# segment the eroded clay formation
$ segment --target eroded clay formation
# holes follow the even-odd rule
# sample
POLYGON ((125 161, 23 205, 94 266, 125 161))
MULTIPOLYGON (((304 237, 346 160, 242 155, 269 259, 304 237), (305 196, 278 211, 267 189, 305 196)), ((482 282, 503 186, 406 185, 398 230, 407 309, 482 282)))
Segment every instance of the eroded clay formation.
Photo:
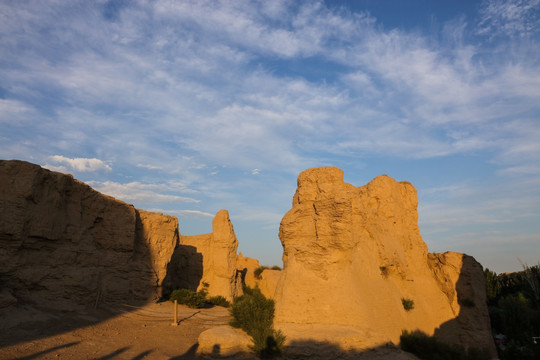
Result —
POLYGON ((238 293, 236 281, 236 257, 237 241, 226 210, 218 212, 213 223, 213 233, 197 237, 184 237, 180 235, 177 218, 157 213, 144 211, 96 191, 69 175, 51 171, 23 161, 0 161, 0 208, 2 212, 0 227, 0 266, 2 285, 0 304, 4 310, 19 303, 34 304, 44 307, 68 310, 88 306, 96 307, 103 303, 128 303, 138 300, 145 301, 156 300, 178 287, 197 288, 203 281, 210 284, 210 294, 222 295, 230 299, 238 293))
POLYGON ((237 271, 237 252, 238 242, 227 210, 220 210, 216 215, 212 223, 213 232, 208 234, 191 236, 181 236, 180 241, 181 245, 194 247, 202 256, 202 275, 198 284, 195 290, 202 290, 207 285, 208 296, 215 296, 220 295, 231 301, 234 297, 242 295, 242 287, 241 278, 237 271))
POLYGON ((494 352, 486 303, 482 266, 469 256, 456 253, 430 254, 419 233, 416 190, 409 182, 398 182, 387 176, 379 176, 365 186, 356 187, 343 181, 343 172, 333 166, 306 170, 300 174, 292 208, 282 219, 279 235, 284 249, 283 257, 284 267, 275 295, 277 326, 287 334, 289 341, 306 343, 310 341, 336 343, 346 349, 367 349, 391 342, 398 344, 402 329, 420 330, 430 335, 434 334, 448 342, 485 348, 494 352), (406 299, 413 301, 413 309, 405 310, 403 303, 406 299))
POLYGON ((158 213, 146 212, 98 192, 68 175, 50 171, 29 163, 18 161, 0 161, 0 263, 3 287, 0 297, 0 312, 20 303, 30 304, 39 299, 42 305, 53 308, 96 306, 103 302, 124 302, 131 299, 154 300, 166 295, 174 288, 184 287, 199 290, 207 283, 209 295, 221 295, 229 299, 241 294, 242 279, 248 285, 260 287, 265 295, 276 300, 276 327, 284 331, 291 350, 297 344, 331 343, 344 350, 373 348, 389 342, 398 343, 402 329, 420 330, 449 342, 487 348, 494 353, 486 304, 482 267, 472 257, 458 253, 430 254, 419 233, 416 190, 409 182, 398 182, 387 176, 379 176, 365 186, 356 187, 343 181, 343 171, 332 167, 309 169, 300 174, 292 208, 282 219, 279 235, 283 246, 284 271, 265 270, 257 280, 252 273, 259 265, 258 261, 237 255, 237 241, 227 210, 219 211, 214 219, 212 233, 194 236, 181 236, 176 218, 158 213), (413 300, 413 308, 406 311, 403 300, 413 300))

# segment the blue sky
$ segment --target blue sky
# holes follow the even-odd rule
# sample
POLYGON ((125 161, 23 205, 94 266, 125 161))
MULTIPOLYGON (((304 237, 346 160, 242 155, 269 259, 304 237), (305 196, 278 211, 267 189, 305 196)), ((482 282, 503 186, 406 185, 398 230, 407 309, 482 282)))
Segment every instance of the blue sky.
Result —
POLYGON ((485 266, 498 272, 520 270, 519 259, 532 265, 540 261, 540 0, 520 1, 289 1, 0 1, 0 158, 25 160, 68 173, 102 191, 141 208, 178 216, 182 235, 210 232, 212 216, 222 207, 229 210, 244 255, 260 259, 263 264, 281 264, 281 245, 278 238, 279 221, 291 206, 298 173, 310 167, 334 165, 344 170, 346 181, 360 187, 381 174, 412 182, 418 190, 420 231, 431 252, 451 250, 471 254, 485 266))

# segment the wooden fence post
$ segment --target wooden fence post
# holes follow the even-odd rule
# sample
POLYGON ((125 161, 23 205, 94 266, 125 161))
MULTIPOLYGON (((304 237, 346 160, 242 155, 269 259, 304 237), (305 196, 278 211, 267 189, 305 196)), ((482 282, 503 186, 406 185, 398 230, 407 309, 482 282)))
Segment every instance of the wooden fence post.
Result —
POLYGON ((174 322, 170 325, 174 326, 178 326, 178 304, 177 300, 174 300, 174 322))

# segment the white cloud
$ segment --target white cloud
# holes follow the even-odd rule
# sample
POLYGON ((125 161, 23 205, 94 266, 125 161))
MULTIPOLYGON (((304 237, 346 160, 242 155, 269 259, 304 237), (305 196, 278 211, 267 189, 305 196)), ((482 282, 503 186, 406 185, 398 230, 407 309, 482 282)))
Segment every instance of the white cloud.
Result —
POLYGON ((37 112, 32 107, 25 103, 17 100, 9 99, 0 99, 0 124, 2 123, 14 125, 14 124, 19 125, 28 124, 31 120, 37 116, 37 112))
POLYGON ((48 158, 58 165, 44 165, 47 167, 57 169, 69 169, 74 171, 87 172, 99 171, 100 170, 111 171, 113 168, 103 161, 99 159, 95 158, 69 158, 59 155, 55 155, 48 158))
POLYGON ((527 165, 513 166, 503 169, 498 172, 498 174, 505 176, 513 176, 536 175, 540 175, 540 165, 529 164, 527 165))
MULTIPOLYGON (((62 66, 53 66, 47 51, 42 65, 32 56, 22 65, 33 72, 10 72, 7 76, 29 91, 42 83, 50 84, 86 112, 63 108, 57 110, 61 117, 53 119, 63 128, 58 145, 62 150, 73 140, 94 147, 99 146, 124 158, 131 158, 135 154, 149 154, 167 164, 171 159, 169 147, 156 144, 165 132, 171 138, 168 144, 176 143, 193 151, 206 163, 221 163, 246 168, 258 168, 263 161, 276 168, 284 164, 297 168, 316 159, 321 148, 336 153, 349 149, 419 158, 445 155, 492 148, 494 143, 476 123, 489 123, 502 114, 514 114, 516 108, 526 109, 539 99, 539 80, 533 76, 535 69, 522 65, 492 70, 476 60, 478 49, 463 40, 466 25, 462 19, 444 28, 454 47, 441 49, 419 34, 395 30, 386 32, 376 27, 373 19, 365 15, 329 10, 321 3, 277 3, 272 6, 256 3, 225 2, 155 2, 127 8, 116 23, 104 23, 100 17, 75 17, 65 28, 73 27, 77 36, 60 32, 67 43, 82 40, 86 45, 62 58, 62 66), (300 77, 287 77, 259 67, 240 67, 268 52, 287 58, 320 57, 327 59, 330 71, 334 64, 345 65, 334 82, 309 81, 300 77), (454 126, 465 128, 467 135, 457 139, 447 138, 443 135, 454 126), (112 108, 112 113, 97 114, 103 103, 112 108), (153 29, 153 34, 144 33, 141 23, 153 29), (100 44, 98 52, 92 44, 100 44), (108 141, 101 143, 104 133, 108 141), (90 121, 97 126, 86 126, 90 121)), ((43 18, 26 15, 31 26, 39 27, 40 22, 52 21, 53 12, 44 9, 43 18)), ((27 48, 38 47, 39 39, 25 38, 27 48)), ((162 164, 134 162, 134 166, 146 165, 164 168, 162 164)))
POLYGON ((253 169, 251 172, 251 175, 258 175, 260 174, 260 170, 256 168, 257 169, 253 169))
POLYGON ((486 35, 492 38, 498 35, 504 35, 512 37, 525 37, 539 31, 540 25, 540 18, 538 14, 540 10, 540 0, 490 0, 484 2, 481 12, 481 19, 478 26, 477 32, 482 35, 486 35))
POLYGON ((206 218, 211 218, 215 217, 215 214, 210 213, 197 210, 171 210, 155 209, 151 209, 148 211, 158 212, 175 216, 180 217, 185 217, 206 218))
POLYGON ((540 144, 537 139, 540 137, 540 126, 538 126, 538 119, 523 116, 515 120, 506 122, 499 127, 497 135, 499 137, 498 142, 501 148, 500 152, 491 161, 499 167, 498 174, 504 176, 531 176, 536 179, 540 173, 540 169, 538 165, 540 162, 540 144))
POLYGON ((138 164, 135 166, 142 168, 144 168, 150 170, 162 170, 162 167, 149 164, 138 164))
POLYGON ((145 184, 138 182, 132 182, 124 184, 110 181, 98 182, 100 181, 88 181, 88 184, 97 190, 101 192, 127 202, 131 202, 139 204, 148 204, 164 202, 169 203, 173 202, 186 203, 198 203, 200 200, 166 193, 176 189, 166 184, 145 184))
POLYGON ((526 178, 521 178, 507 183, 485 184, 458 184, 423 190, 419 192, 420 198, 419 211, 422 231, 431 235, 448 232, 450 230, 458 234, 464 231, 469 231, 472 226, 481 232, 479 227, 488 225, 497 226, 497 224, 514 224, 531 220, 538 216, 537 205, 540 201, 539 185, 534 185, 534 181, 526 178), (530 189, 527 193, 522 192, 521 188, 530 189))

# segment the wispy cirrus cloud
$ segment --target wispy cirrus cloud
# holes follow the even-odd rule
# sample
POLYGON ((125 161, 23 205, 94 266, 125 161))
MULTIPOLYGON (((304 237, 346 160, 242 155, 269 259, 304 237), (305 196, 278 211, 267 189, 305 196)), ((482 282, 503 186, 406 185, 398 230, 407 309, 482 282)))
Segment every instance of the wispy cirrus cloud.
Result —
POLYGON ((207 218, 212 218, 216 215, 206 212, 205 212, 198 210, 168 210, 162 209, 152 208, 147 210, 151 211, 163 213, 179 217, 180 218, 186 217, 207 218))
MULTIPOLYGON (((226 2, 194 3, 142 2, 137 6, 120 9, 115 21, 102 22, 101 12, 89 11, 93 16, 82 18, 75 12, 73 21, 51 29, 55 36, 72 45, 61 60, 62 67, 53 67, 53 53, 42 51, 46 65, 37 66, 35 57, 21 67, 34 69, 31 77, 19 70, 6 74, 29 91, 37 82, 48 83, 69 98, 76 107, 65 111, 60 107, 55 110, 63 115, 80 108, 96 113, 97 108, 109 107, 106 117, 114 119, 115 128, 104 122, 102 129, 94 127, 84 133, 72 131, 73 136, 89 138, 80 142, 95 145, 94 139, 107 130, 109 152, 122 152, 125 146, 141 149, 140 153, 154 152, 169 153, 170 147, 153 147, 153 139, 166 132, 177 149, 193 150, 206 161, 253 168, 264 162, 303 164, 316 157, 321 146, 335 153, 360 150, 416 158, 446 155, 493 148, 495 142, 484 134, 484 126, 496 126, 502 114, 514 114, 517 107, 528 109, 539 99, 537 82, 529 76, 535 69, 523 63, 504 68, 503 60, 491 70, 476 58, 482 51, 464 38, 467 24, 459 20, 445 30, 454 40, 450 49, 437 47, 424 35, 397 30, 385 31, 376 27, 374 19, 365 14, 331 10, 322 3, 304 4, 280 3, 270 7, 260 3, 232 3, 226 2), (312 81, 259 68, 245 68, 270 52, 279 58, 324 59, 327 73, 333 74, 329 82, 312 81), (457 126, 463 129, 459 140, 451 135, 457 126), (79 47, 72 43, 81 39, 89 46, 79 47), (155 29, 149 34, 140 23, 155 29), (74 26, 77 36, 65 33, 74 26), (412 144, 410 140, 413 136, 419 139, 412 144), (279 42, 269 40, 283 36, 279 42), (128 134, 121 130, 130 127, 128 134)), ((36 31, 52 12, 44 11, 42 19, 25 14, 36 31)), ((63 116, 55 121, 62 124, 66 135, 78 124, 63 116)), ((39 48, 39 39, 21 37, 29 49, 39 48)))
POLYGON ((24 124, 28 125, 37 115, 37 111, 33 107, 22 101, 11 99, 0 99, 0 123, 3 123, 7 125, 12 124, 24 124))
POLYGON ((540 0, 491 0, 489 1, 484 1, 484 5, 481 9, 480 14, 481 15, 477 30, 479 34, 488 36, 492 38, 499 35, 514 37, 528 37, 540 31, 540 22, 538 16, 540 9, 540 0))
POLYGON ((466 202, 467 196, 426 196, 426 224, 434 229, 450 223, 444 219, 470 224, 505 223, 504 204, 523 212, 507 200, 525 204, 539 192, 531 183, 538 179, 538 115, 540 111, 540 72, 538 38, 538 0, 490 1, 479 3, 480 13, 459 15, 428 31, 388 26, 365 11, 323 2, 255 1, 142 1, 112 7, 103 2, 84 2, 75 6, 62 2, 44 4, 10 1, 0 3, 0 79, 0 155, 27 159, 66 172, 75 171, 101 191, 148 208, 176 208, 175 202, 186 204, 185 214, 200 212, 207 218, 215 209, 230 208, 232 217, 253 221, 273 229, 291 200, 283 192, 294 192, 294 177, 304 168, 322 165, 345 166, 345 173, 397 172, 395 163, 440 161, 441 166, 420 171, 447 173, 441 183, 428 186, 452 188, 454 177, 443 165, 462 156, 492 166, 486 176, 497 183, 493 191, 502 202, 489 202, 493 195, 474 182, 454 192, 480 193, 476 206, 466 202), (531 181, 521 192, 514 192, 513 181, 531 181), (252 204, 272 204, 270 210, 252 204))
POLYGON ((107 181, 102 182, 96 181, 87 181, 88 184, 97 190, 101 192, 127 202, 134 202, 146 204, 159 203, 163 202, 166 203, 176 202, 181 203, 198 203, 199 200, 189 197, 180 196, 170 192, 178 191, 176 186, 164 183, 165 184, 154 183, 150 184, 146 184, 138 182, 122 183, 107 181))

